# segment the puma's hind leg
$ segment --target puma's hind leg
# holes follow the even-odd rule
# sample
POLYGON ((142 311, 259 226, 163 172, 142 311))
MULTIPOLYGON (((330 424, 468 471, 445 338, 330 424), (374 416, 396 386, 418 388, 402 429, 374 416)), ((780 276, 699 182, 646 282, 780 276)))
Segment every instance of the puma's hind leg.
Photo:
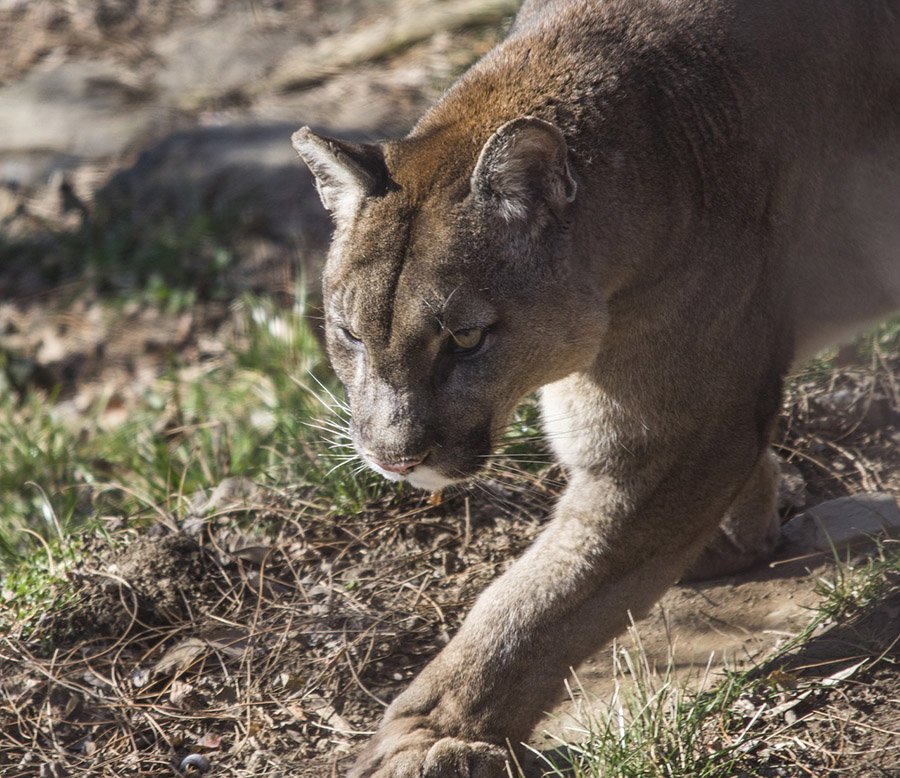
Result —
POLYGON ((770 557, 774 551, 780 536, 780 520, 776 504, 780 474, 776 455, 768 448, 758 459, 748 479, 726 513, 706 547, 681 579, 686 581, 708 579, 736 573, 770 557))

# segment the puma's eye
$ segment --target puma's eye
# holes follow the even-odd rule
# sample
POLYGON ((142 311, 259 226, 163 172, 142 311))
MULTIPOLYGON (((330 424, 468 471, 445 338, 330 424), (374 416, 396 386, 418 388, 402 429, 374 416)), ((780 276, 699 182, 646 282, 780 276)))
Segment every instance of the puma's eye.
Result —
POLYGON ((486 330, 479 328, 470 328, 456 331, 451 333, 451 351, 459 354, 475 352, 482 344, 486 334, 486 330))

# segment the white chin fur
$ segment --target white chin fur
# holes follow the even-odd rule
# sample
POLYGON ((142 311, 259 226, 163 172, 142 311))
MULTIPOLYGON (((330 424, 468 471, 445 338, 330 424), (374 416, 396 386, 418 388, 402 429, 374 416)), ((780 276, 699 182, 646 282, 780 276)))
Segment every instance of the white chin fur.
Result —
POLYGON ((387 471, 367 460, 367 464, 376 472, 389 481, 408 481, 413 487, 427 491, 438 491, 456 482, 444 476, 434 469, 427 466, 418 466, 412 472, 405 476, 387 471))
POLYGON ((428 491, 437 491, 446 487, 454 483, 455 481, 441 474, 432 468, 425 466, 417 466, 405 479, 416 488, 428 491))

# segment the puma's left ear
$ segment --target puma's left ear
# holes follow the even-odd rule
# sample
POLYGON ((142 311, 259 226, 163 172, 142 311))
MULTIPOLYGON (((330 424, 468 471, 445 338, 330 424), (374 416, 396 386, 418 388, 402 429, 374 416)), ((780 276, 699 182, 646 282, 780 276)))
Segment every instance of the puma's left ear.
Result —
POLYGON ((471 179, 472 193, 495 202, 502 218, 508 222, 525 221, 535 215, 535 211, 542 203, 548 207, 559 216, 567 204, 575 200, 576 184, 569 171, 566 142, 560 130, 553 124, 535 117, 526 116, 513 120, 501 126, 486 143, 481 152, 471 179))
POLYGON ((349 218, 359 206, 365 197, 375 195, 385 190, 390 179, 386 168, 382 149, 379 145, 355 143, 327 138, 316 134, 307 127, 303 127, 292 136, 292 145, 314 175, 317 189, 324 206, 340 221, 349 218))

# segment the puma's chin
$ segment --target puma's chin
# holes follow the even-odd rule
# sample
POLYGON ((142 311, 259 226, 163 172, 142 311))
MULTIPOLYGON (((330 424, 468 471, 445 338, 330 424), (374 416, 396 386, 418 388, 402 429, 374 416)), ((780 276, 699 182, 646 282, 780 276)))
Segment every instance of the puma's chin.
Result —
POLYGON ((449 478, 433 468, 426 465, 419 465, 405 475, 392 472, 384 469, 366 458, 366 461, 370 468, 388 480, 395 481, 405 481, 416 488, 431 492, 440 490, 454 483, 459 483, 462 479, 449 478))
POLYGON ((458 483, 460 479, 452 479, 442 474, 433 468, 424 465, 420 465, 413 470, 406 476, 406 480, 413 486, 419 489, 433 492, 438 491, 454 483, 458 483))

